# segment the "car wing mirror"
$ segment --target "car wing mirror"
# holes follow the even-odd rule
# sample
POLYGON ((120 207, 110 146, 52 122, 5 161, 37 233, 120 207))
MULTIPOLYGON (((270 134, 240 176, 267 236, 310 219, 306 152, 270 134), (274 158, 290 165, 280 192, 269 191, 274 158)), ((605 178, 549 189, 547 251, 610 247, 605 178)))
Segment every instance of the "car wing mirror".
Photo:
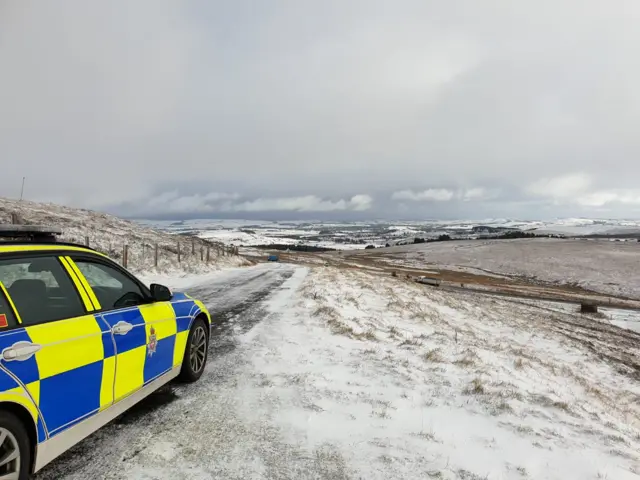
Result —
POLYGON ((168 301, 172 299, 172 294, 171 290, 167 287, 161 284, 153 283, 150 287, 151 294, 154 301, 168 301))

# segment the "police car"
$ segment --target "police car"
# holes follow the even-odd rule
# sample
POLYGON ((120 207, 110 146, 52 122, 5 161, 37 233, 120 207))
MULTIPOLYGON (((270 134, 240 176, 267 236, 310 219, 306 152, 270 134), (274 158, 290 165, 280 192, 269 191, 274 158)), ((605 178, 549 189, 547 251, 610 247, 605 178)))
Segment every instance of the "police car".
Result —
POLYGON ((206 364, 211 319, 203 303, 182 293, 172 293, 167 287, 157 284, 146 286, 124 268, 104 255, 86 246, 54 241, 59 231, 12 225, 6 227, 0 226, 0 260, 0 479, 24 480, 71 447, 174 378, 189 382, 199 380, 206 364))

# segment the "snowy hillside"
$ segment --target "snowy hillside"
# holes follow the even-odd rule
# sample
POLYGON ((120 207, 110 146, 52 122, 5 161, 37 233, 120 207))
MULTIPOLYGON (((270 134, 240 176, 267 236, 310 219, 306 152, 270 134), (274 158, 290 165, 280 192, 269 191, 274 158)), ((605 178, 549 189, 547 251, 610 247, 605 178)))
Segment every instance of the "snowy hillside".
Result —
POLYGON ((122 263, 124 246, 128 247, 128 258, 127 267, 137 273, 199 273, 229 267, 246 265, 247 261, 240 257, 227 254, 222 244, 203 240, 199 238, 182 236, 156 230, 103 213, 82 209, 76 209, 57 205, 13 200, 0 198, 0 224, 11 223, 12 212, 19 216, 22 223, 61 227, 63 233, 61 240, 85 244, 107 254, 112 258, 122 263), (155 267, 155 252, 158 245, 158 263, 155 267), (178 259, 178 248, 181 252, 178 259), (209 259, 207 263, 207 249, 209 259))
MULTIPOLYGON (((343 469, 354 473, 334 478, 544 479, 637 478, 640 440, 637 374, 638 335, 611 327, 605 319, 552 310, 543 302, 527 304, 481 296, 442 292, 397 279, 327 268, 311 270, 281 321, 257 328, 247 344, 253 349, 250 356, 256 382, 269 385, 268 401, 286 412, 272 417, 292 442, 302 439, 309 448, 327 449, 341 456, 343 469)), ((245 389, 242 395, 249 411, 258 409, 245 389)))

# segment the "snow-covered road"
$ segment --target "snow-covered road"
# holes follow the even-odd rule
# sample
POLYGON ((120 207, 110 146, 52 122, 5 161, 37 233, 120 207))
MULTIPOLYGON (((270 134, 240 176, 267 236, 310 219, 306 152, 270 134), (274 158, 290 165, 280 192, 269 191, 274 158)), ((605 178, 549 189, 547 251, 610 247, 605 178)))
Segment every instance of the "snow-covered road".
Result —
POLYGON ((276 314, 266 310, 265 301, 284 302, 306 276, 305 268, 282 265, 260 265, 252 268, 236 269, 209 276, 205 282, 185 288, 187 292, 203 300, 211 312, 217 325, 212 336, 209 361, 205 373, 199 382, 187 386, 172 384, 149 397, 119 418, 72 449, 40 473, 38 479, 71 479, 160 478, 164 479, 211 478, 252 478, 260 469, 255 465, 258 460, 267 475, 273 478, 295 478, 294 471, 289 476, 289 459, 297 454, 281 442, 277 432, 262 424, 254 417, 249 420, 241 416, 243 397, 238 387, 238 379, 243 377, 242 371, 249 361, 244 350, 235 348, 239 334, 245 333, 262 320, 276 314))

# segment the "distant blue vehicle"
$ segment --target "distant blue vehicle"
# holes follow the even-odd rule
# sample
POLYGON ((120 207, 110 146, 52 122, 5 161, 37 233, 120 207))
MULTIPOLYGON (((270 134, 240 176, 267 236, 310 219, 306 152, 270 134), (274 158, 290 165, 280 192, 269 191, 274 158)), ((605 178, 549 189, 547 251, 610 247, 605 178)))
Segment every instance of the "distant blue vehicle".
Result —
POLYGON ((279 257, 276 255, 271 255, 268 257, 268 261, 273 262, 277 262, 279 261, 279 257))

